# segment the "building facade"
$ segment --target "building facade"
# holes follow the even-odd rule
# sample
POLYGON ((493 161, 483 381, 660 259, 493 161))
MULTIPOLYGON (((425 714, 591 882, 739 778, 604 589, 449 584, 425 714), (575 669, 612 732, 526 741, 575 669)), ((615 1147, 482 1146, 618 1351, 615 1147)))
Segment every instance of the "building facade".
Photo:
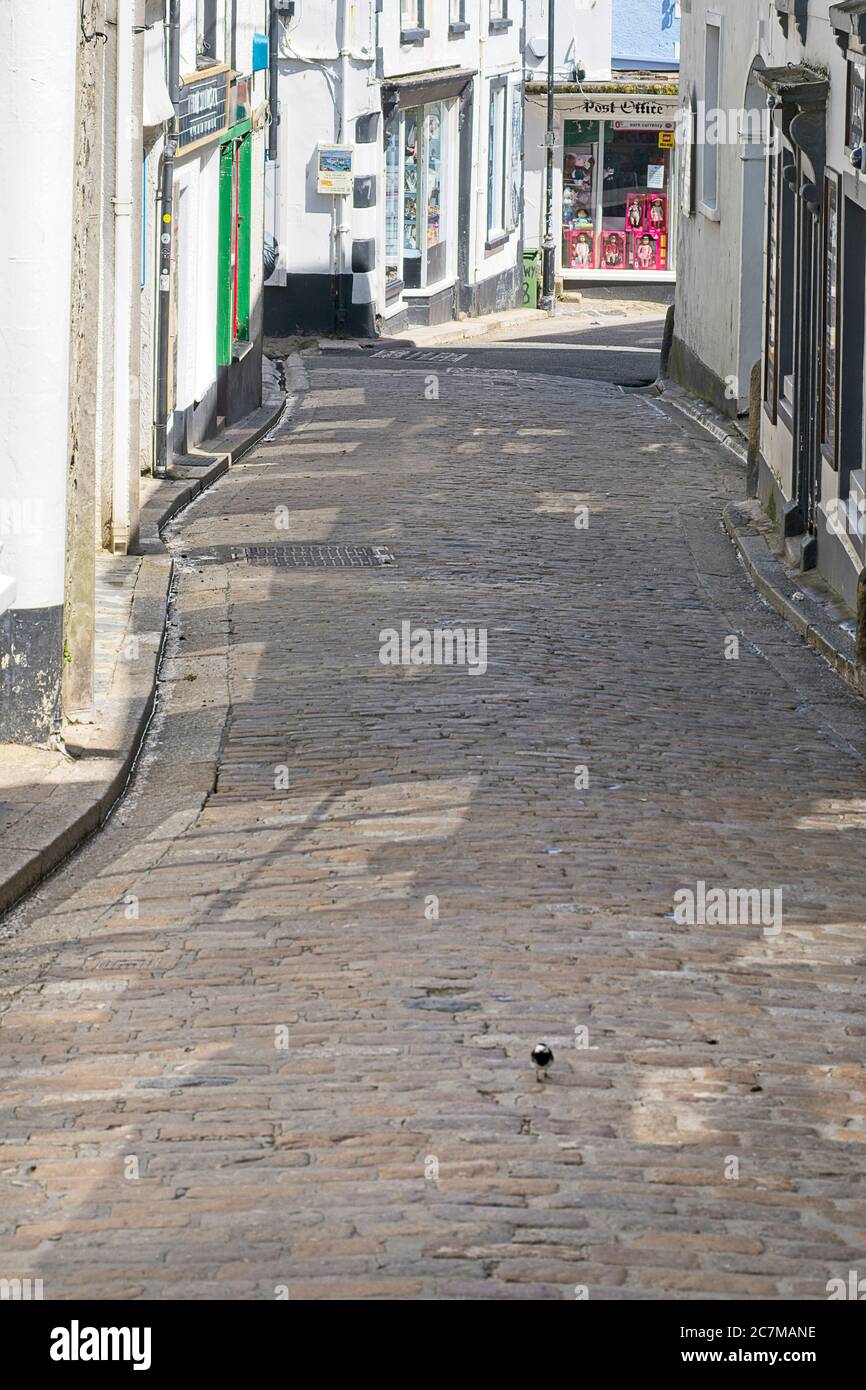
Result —
MULTIPOLYGON (((555 15, 555 173, 553 217, 558 273, 566 287, 595 282, 671 282, 675 276, 678 161, 677 135, 678 91, 678 7, 653 0, 558 0, 555 15)), ((525 235, 527 248, 542 248, 546 226, 546 151, 549 0, 528 0, 526 47, 525 235)))
POLYGON ((97 568, 101 558, 136 552, 144 476, 170 474, 172 462, 260 405, 265 161, 268 122, 268 0, 50 0, 38 7, 17 2, 0 8, 0 70, 8 96, 0 122, 0 169, 14 215, 4 221, 0 265, 0 312, 15 332, 3 334, 0 380, 0 741, 46 742, 68 718, 88 718, 94 699, 97 568))
POLYGON ((276 248, 276 266, 266 288, 267 329, 277 336, 301 333, 395 334, 410 325, 434 324, 519 304, 522 300, 521 224, 523 167, 522 0, 339 0, 330 6, 287 5, 281 6, 278 158, 272 192, 270 229, 276 248))
POLYGON ((671 367, 679 380, 733 412, 746 409, 752 364, 761 363, 760 453, 756 489, 790 561, 804 570, 816 568, 854 610, 864 569, 864 330, 866 267, 866 181, 864 177, 864 73, 866 69, 866 0, 848 0, 822 7, 783 0, 767 5, 694 1, 684 9, 683 60, 684 99, 704 100, 708 108, 731 106, 726 139, 696 143, 694 201, 680 231, 681 278, 671 367), (709 305, 698 313, 698 291, 711 285, 709 305))

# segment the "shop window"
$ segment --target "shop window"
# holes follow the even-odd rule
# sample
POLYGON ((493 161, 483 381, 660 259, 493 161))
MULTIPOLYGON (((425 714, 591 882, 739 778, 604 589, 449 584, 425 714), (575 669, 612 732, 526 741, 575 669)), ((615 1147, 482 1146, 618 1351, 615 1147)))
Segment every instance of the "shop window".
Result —
POLYGON ((652 128, 622 120, 603 122, 565 121, 564 135, 563 184, 563 268, 569 270, 633 271, 647 274, 671 269, 671 203, 675 132, 672 128, 652 128))
POLYGON ((705 65, 704 80, 705 126, 702 132, 701 157, 701 211, 708 217, 717 218, 719 209, 719 167, 716 122, 711 114, 718 111, 720 102, 721 16, 708 14, 705 33, 705 65))
POLYGON ((776 412, 778 333, 778 274, 779 240, 778 236, 779 204, 780 156, 771 150, 768 163, 766 318, 765 331, 765 370, 764 397, 771 419, 775 424, 776 412))
POLYGON ((395 109, 386 118, 384 130, 385 156, 385 259, 386 293, 388 299, 398 294, 402 285, 402 259, 401 255, 403 206, 402 197, 400 130, 400 112, 395 109))
POLYGON ((505 78, 491 83, 488 142, 488 244, 506 235, 506 167, 508 111, 507 106, 507 83, 505 78))
POLYGON ((866 81, 864 81, 864 67, 854 59, 848 61, 847 78, 846 117, 846 145, 849 150, 853 150, 863 143, 864 131, 864 96, 866 96, 866 81))
POLYGON ((794 168, 794 160, 789 151, 784 151, 781 170, 779 202, 778 292, 778 340, 777 395, 780 412, 788 425, 792 426, 795 394, 794 371, 795 318, 795 242, 796 196, 791 183, 784 175, 786 168, 794 168))
POLYGON ((402 278, 407 289, 425 288, 445 278, 447 270, 447 206, 446 131, 447 109, 442 102, 428 107, 407 111, 403 118, 403 193, 402 200, 403 234, 402 242, 403 256, 402 278))
POLYGON ((823 376, 821 400, 821 441, 824 454, 834 468, 837 460, 838 366, 839 309, 840 296, 839 291, 839 180, 836 174, 825 177, 823 218, 824 258, 823 305, 822 319, 823 339, 823 376))
POLYGON ((510 185, 509 230, 514 231, 520 224, 522 205, 523 114, 523 103, 524 97, 522 85, 518 83, 512 87, 512 112, 510 166, 510 185))

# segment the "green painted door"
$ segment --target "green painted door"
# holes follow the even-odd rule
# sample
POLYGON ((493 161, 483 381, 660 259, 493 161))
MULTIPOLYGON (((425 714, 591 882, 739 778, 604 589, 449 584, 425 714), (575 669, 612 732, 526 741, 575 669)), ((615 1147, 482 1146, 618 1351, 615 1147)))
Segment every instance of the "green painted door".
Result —
POLYGON ((229 138, 221 145, 219 180, 218 297, 217 314, 217 365, 222 368, 231 365, 235 343, 248 342, 250 327, 251 220, 252 183, 252 136, 248 133, 236 138, 229 138))

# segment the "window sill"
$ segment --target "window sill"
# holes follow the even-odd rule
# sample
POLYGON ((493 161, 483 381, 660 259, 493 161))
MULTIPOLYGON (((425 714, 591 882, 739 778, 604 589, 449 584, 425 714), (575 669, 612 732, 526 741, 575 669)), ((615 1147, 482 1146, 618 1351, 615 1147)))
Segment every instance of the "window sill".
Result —
POLYGON ((449 24, 449 37, 461 37, 469 31, 471 26, 468 22, 453 22, 449 24))
POLYGON ((505 230, 499 231, 489 232, 485 243, 485 247, 488 251, 500 248, 508 242, 512 234, 505 230))
POLYGON ((430 31, 426 28, 422 29, 401 30, 400 41, 401 45, 412 46, 422 45, 426 39, 430 36, 430 31))
POLYGON ((489 33, 492 35, 497 35, 505 33, 513 26, 513 20, 509 18, 502 18, 490 20, 489 27, 489 33))
POLYGON ((429 285, 416 289, 404 290, 404 299, 424 298, 428 298, 441 293, 451 287, 456 283, 454 277, 446 278, 429 285))
POLYGON ((720 210, 718 206, 712 206, 699 201, 698 206, 698 211, 706 220, 718 223, 721 219, 720 210))
POLYGON ((785 398, 780 397, 778 401, 777 410, 777 421, 783 423, 790 433, 793 434, 794 425, 793 414, 793 407, 785 398))

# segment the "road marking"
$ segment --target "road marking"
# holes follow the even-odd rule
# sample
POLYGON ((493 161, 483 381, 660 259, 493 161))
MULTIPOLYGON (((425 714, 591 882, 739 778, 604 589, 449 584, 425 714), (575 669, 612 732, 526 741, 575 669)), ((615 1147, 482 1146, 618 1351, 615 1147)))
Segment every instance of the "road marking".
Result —
POLYGON ((630 354, 646 354, 659 355, 660 346, 654 348, 646 347, 585 344, 574 344, 522 342, 489 343, 478 347, 478 351, 498 351, 502 350, 525 351, 532 350, 568 352, 578 351, 585 352, 600 352, 630 354))

